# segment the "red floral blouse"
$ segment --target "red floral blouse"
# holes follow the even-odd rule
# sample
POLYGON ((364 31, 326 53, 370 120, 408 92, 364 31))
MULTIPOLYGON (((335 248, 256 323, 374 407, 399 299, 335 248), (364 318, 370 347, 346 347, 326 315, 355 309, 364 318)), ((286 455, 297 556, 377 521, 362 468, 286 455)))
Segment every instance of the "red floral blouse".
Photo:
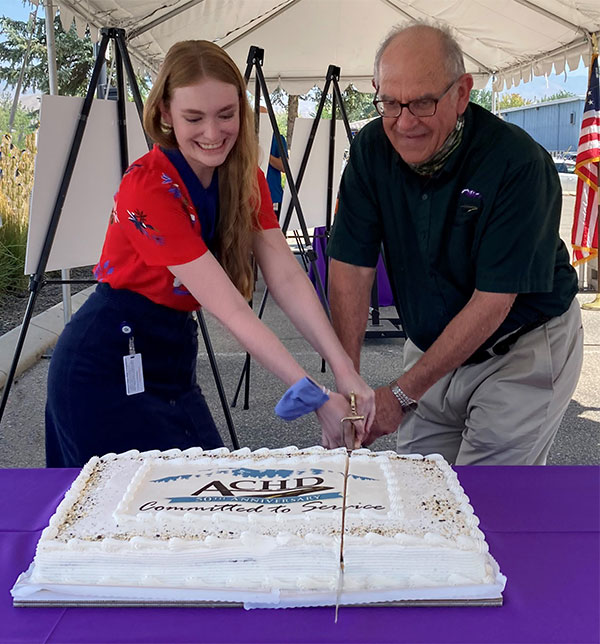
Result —
MULTIPOLYGON (((213 225, 218 211, 218 188, 216 178, 208 189, 203 189, 200 183, 190 191, 175 166, 161 148, 155 146, 151 151, 130 165, 126 171, 116 195, 100 260, 93 272, 98 282, 106 282, 116 289, 127 289, 140 293, 154 302, 177 310, 192 311, 199 307, 199 303, 169 270, 167 266, 184 264, 198 258, 208 251, 208 246, 202 234, 201 220, 209 221, 211 216, 213 225), (198 208, 209 212, 204 212, 198 217, 198 208), (193 190, 195 203, 190 195, 193 190)), ((279 227, 273 208, 267 182, 261 170, 257 169, 261 200, 258 223, 263 230, 279 227)))

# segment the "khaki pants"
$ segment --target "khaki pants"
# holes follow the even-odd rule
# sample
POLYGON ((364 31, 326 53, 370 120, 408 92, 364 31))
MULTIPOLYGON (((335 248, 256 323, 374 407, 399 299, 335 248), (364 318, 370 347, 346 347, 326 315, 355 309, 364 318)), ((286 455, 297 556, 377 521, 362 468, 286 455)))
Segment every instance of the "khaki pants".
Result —
MULTIPOLYGON (((418 409, 400 425, 397 435, 397 449, 398 453, 441 454, 452 464, 545 465, 549 450, 578 381, 583 359, 583 333, 579 303, 575 300, 564 314, 521 336, 506 355, 493 357, 482 363, 460 367, 447 375, 430 388, 420 400, 418 409)), ((408 339, 404 348, 403 369, 408 370, 423 353, 408 339)))

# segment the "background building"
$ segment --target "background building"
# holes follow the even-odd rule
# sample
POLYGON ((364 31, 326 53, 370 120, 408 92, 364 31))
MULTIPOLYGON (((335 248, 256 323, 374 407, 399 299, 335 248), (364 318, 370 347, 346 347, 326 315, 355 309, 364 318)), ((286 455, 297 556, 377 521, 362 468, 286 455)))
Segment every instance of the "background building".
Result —
POLYGON ((575 154, 577 149, 583 112, 584 96, 579 97, 571 97, 533 104, 520 107, 500 110, 500 115, 505 121, 516 124, 523 129, 548 151, 556 156, 560 156, 567 152, 575 154))

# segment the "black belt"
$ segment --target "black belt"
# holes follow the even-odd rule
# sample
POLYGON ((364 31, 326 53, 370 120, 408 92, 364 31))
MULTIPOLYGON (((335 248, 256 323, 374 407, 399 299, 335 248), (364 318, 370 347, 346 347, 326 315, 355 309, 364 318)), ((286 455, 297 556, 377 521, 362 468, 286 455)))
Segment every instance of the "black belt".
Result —
POLYGON ((507 354, 510 349, 515 343, 517 339, 534 329, 548 322, 552 318, 549 316, 542 316, 533 322, 531 322, 520 327, 512 333, 498 341, 493 345, 485 350, 481 348, 474 352, 462 365, 479 364, 493 357, 499 356, 507 354))

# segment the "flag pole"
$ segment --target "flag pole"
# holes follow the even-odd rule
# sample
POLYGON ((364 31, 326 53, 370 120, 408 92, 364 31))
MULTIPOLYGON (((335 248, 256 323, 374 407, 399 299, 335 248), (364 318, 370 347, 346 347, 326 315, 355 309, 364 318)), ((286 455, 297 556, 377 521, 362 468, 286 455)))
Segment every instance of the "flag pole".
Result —
MULTIPOLYGON (((594 300, 590 302, 584 303, 581 306, 582 309, 587 310, 600 310, 600 264, 598 250, 596 253, 596 295, 594 300)), ((598 249, 599 248, 598 241, 598 226, 596 226, 595 235, 595 248, 598 249)), ((600 217, 600 203, 598 209, 600 217)), ((600 172, 600 163, 598 169, 600 172)))
MULTIPOLYGON (((593 123, 590 129, 595 131, 591 133, 592 147, 588 147, 591 143, 584 138, 584 125, 582 121, 582 135, 579 142, 576 164, 576 172, 579 176, 578 183, 584 178, 588 184, 587 189, 591 204, 596 203, 596 221, 590 220, 592 236, 591 244, 585 244, 580 241, 581 246, 592 246, 585 249, 589 253, 588 257, 582 257, 576 263, 596 259, 596 295, 594 301, 581 304, 581 308, 585 310, 600 310, 600 265, 598 251, 598 218, 600 214, 600 203, 598 203, 598 197, 600 178, 600 149, 598 137, 598 130, 600 115, 600 75, 598 69, 598 44, 596 35, 592 33, 591 42, 590 71, 588 87, 584 109, 584 121, 589 108, 593 123), (584 169, 585 164, 590 171, 584 169)), ((580 185, 578 185, 577 198, 575 206, 575 218, 582 205, 577 203, 580 197, 580 185)), ((573 240, 575 242, 575 232, 576 218, 574 219, 573 240)))

